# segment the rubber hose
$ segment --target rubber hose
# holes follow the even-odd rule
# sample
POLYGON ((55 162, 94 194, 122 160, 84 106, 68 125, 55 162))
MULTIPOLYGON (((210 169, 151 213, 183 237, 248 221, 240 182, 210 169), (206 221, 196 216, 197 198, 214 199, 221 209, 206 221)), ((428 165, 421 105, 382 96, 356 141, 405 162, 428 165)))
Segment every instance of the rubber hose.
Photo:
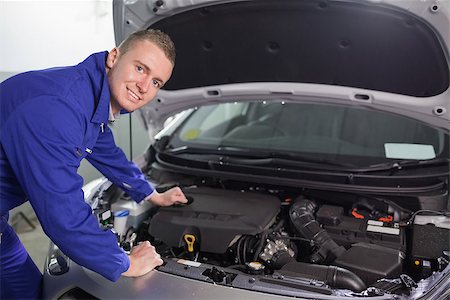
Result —
POLYGON ((289 213, 291 221, 297 231, 304 237, 313 241, 317 248, 316 252, 311 257, 311 262, 318 263, 330 263, 332 262, 346 251, 344 247, 337 245, 328 234, 315 219, 314 214, 317 208, 316 202, 300 197, 290 207, 289 213))
POLYGON ((348 289, 356 292, 360 292, 366 289, 366 286, 362 279, 354 273, 346 269, 335 266, 315 265, 306 263, 296 262, 292 262, 285 265, 280 272, 281 273, 288 271, 288 274, 284 273, 285 275, 302 277, 322 281, 334 288, 348 289))

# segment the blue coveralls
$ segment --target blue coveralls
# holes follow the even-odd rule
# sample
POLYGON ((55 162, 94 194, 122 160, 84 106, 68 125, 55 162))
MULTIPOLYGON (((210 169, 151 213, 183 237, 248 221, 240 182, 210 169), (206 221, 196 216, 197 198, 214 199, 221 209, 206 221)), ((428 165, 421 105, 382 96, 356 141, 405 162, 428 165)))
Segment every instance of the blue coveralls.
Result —
POLYGON ((92 55, 76 66, 50 69, 19 74, 0 84, 0 210, 1 214, 0 275, 1 299, 18 298, 39 298, 41 274, 7 222, 9 210, 29 200, 46 234, 61 250, 75 262, 100 274, 112 281, 116 281, 129 266, 129 258, 118 246, 116 238, 112 232, 101 229, 89 205, 85 203, 82 189, 83 179, 76 173, 81 161, 84 157, 111 181, 126 191, 137 203, 152 193, 153 189, 137 166, 128 160, 122 151, 115 144, 111 130, 106 125, 109 117, 110 93, 105 69, 106 51, 92 55))

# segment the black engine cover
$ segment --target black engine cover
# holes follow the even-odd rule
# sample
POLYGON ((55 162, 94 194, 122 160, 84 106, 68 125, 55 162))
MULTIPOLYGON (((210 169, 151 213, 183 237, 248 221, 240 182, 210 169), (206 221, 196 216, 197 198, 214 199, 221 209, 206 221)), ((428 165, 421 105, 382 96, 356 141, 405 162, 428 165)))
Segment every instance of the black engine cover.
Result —
POLYGON ((188 205, 177 205, 169 207, 161 207, 151 220, 149 234, 172 247, 180 247, 186 245, 184 238, 186 234, 195 235, 196 251, 201 251, 221 254, 225 253, 228 247, 241 235, 254 235, 261 232, 272 224, 280 209, 280 201, 275 197, 269 195, 209 188, 184 189, 185 195, 193 201, 188 205))

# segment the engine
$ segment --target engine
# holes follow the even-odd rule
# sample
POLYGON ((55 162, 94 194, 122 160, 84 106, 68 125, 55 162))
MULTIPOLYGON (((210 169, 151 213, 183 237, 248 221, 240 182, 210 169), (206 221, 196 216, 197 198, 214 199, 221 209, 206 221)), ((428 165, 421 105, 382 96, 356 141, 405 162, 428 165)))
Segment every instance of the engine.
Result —
MULTIPOLYGON (((121 192, 109 192, 112 202, 109 207, 113 213, 125 209, 129 211, 126 233, 118 236, 119 242, 126 251, 140 241, 149 240, 163 258, 186 260, 234 270, 243 273, 256 275, 279 274, 283 276, 296 276, 324 282, 332 287, 347 289, 359 292, 370 286, 392 285, 392 280, 400 278, 413 286, 414 281, 429 276, 432 272, 442 270, 448 263, 448 237, 450 216, 416 216, 415 223, 409 224, 404 220, 414 220, 408 214, 393 206, 379 203, 364 197, 353 198, 348 201, 324 202, 322 197, 307 194, 288 197, 278 191, 247 189, 224 189, 194 186, 183 190, 188 199, 188 203, 165 207, 153 207, 149 205, 138 205, 121 192), (431 248, 423 247, 424 234, 435 236, 440 233, 442 243, 431 248)), ((107 201, 100 201, 104 206, 96 210, 100 223, 107 227, 113 225, 113 221, 104 219, 107 201)))
POLYGON ((344 215, 343 207, 318 204, 312 200, 300 196, 282 210, 282 203, 276 196, 251 192, 224 190, 208 188, 195 188, 184 191, 189 200, 188 204, 169 207, 162 207, 150 218, 148 232, 157 244, 165 248, 165 253, 179 253, 175 256, 204 261, 217 260, 221 266, 231 266, 247 272, 258 272, 264 269, 279 270, 288 264, 294 264, 299 260, 317 264, 330 264, 347 269, 359 276, 367 285, 381 278, 395 278, 401 274, 404 256, 404 230, 394 222, 385 222, 361 218, 361 209, 358 214, 359 218, 344 215))
POLYGON ((280 208, 280 202, 276 197, 268 195, 260 195, 235 191, 226 191, 208 188, 197 188, 184 191, 189 200, 187 205, 177 205, 170 207, 161 207, 157 213, 151 218, 149 231, 150 235, 171 247, 179 247, 186 246, 186 250, 198 251, 220 254, 224 254, 239 238, 245 235, 253 236, 259 234, 273 225, 280 208), (190 245, 195 246, 194 250, 190 245))

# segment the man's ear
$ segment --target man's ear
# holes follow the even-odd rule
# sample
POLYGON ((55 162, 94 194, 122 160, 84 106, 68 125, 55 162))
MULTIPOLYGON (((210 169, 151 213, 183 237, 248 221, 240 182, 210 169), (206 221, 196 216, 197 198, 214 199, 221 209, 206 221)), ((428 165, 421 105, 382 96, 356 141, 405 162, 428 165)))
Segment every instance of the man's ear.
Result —
POLYGON ((106 67, 109 69, 111 69, 118 59, 119 55, 119 49, 116 47, 115 46, 109 53, 106 60, 106 67))

